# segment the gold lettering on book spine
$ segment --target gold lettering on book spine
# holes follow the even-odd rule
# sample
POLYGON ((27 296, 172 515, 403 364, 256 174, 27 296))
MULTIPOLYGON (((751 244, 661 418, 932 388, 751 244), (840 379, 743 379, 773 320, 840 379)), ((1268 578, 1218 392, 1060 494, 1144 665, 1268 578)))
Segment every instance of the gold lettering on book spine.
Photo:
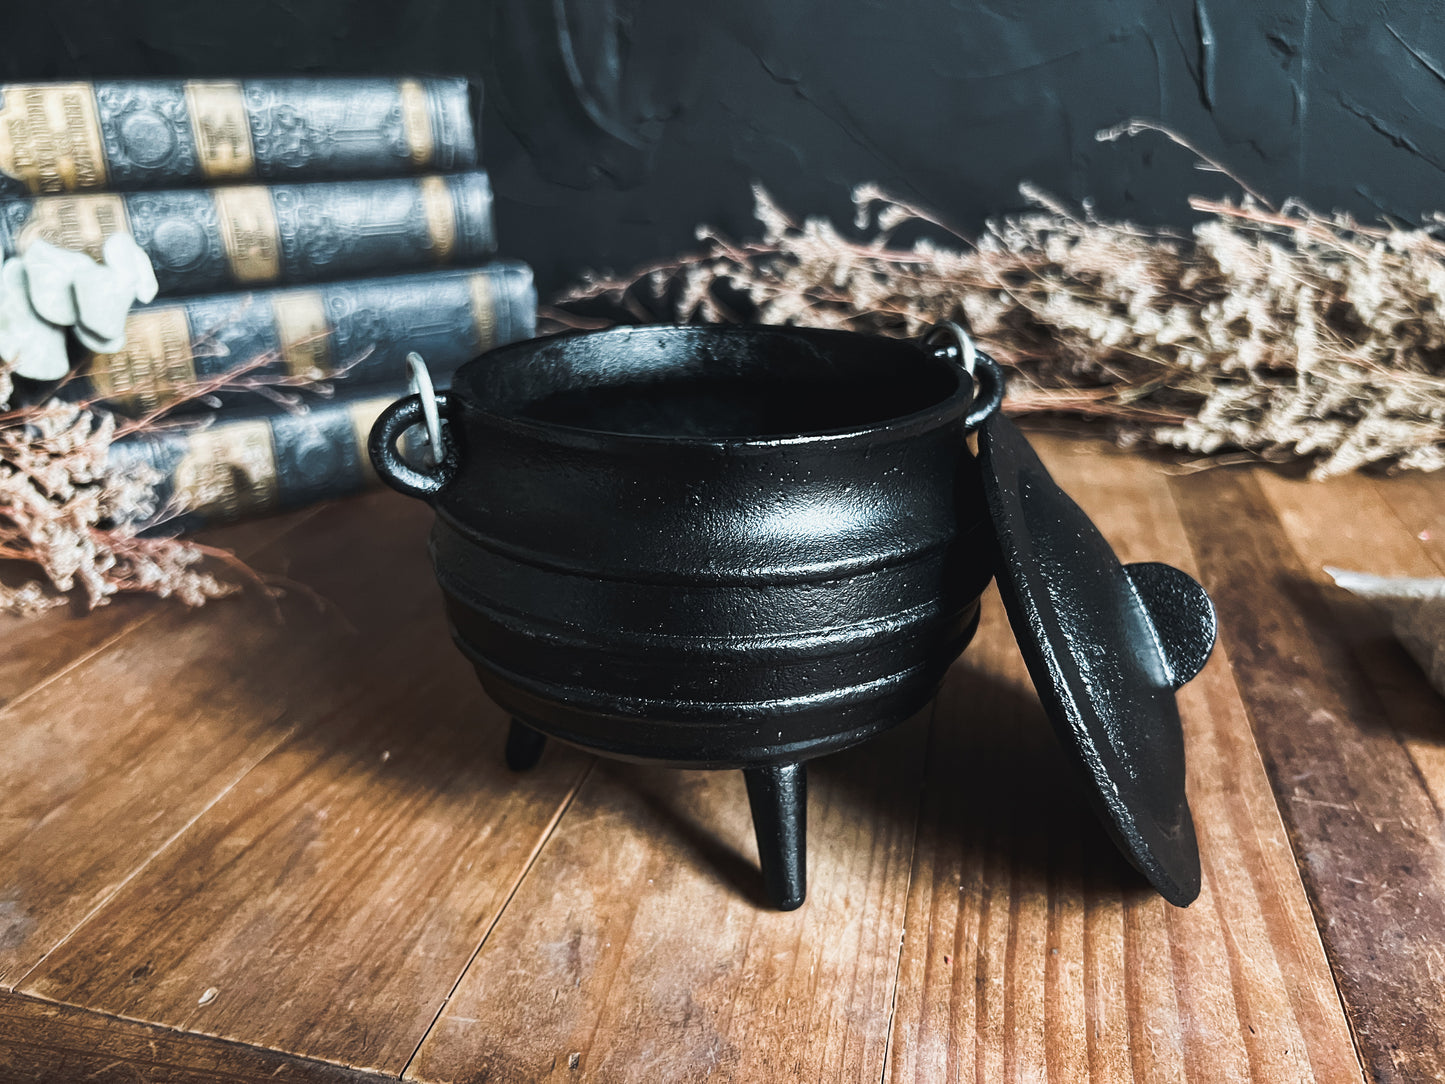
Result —
POLYGON ((131 232, 123 197, 112 194, 38 197, 31 202, 31 214, 18 233, 17 242, 19 252, 24 253, 36 239, 43 239, 60 247, 84 252, 97 260, 101 260, 103 243, 111 234, 131 232))
POLYGON ((86 83, 61 84, 12 84, 0 86, 0 171, 22 181, 32 193, 53 193, 103 188, 108 178, 97 107, 92 86, 86 83))
POLYGON ((332 374, 331 331, 326 315, 323 297, 318 291, 290 291, 274 296, 272 303, 276 327, 281 346, 282 357, 290 376, 309 379, 322 379, 332 374))
POLYGON ((242 85, 238 82, 212 82, 189 81, 184 86, 193 137, 199 163, 205 177, 215 180, 233 180, 254 176, 255 160, 249 119, 245 104, 242 85))
POLYGON ((215 189, 212 193, 222 230, 223 243, 234 278, 241 284, 275 282, 281 275, 279 229, 269 190, 263 186, 235 186, 215 189))
POLYGON ((430 242, 438 263, 448 262, 455 248, 457 235, 455 206, 450 188, 442 177, 433 175, 419 179, 419 190, 430 242))
POLYGON ((370 432, 382 410, 395 400, 390 397, 360 400, 350 405, 348 409, 359 457, 368 485, 377 484, 379 480, 372 465, 368 449, 368 444, 370 432))
POLYGON ((489 275, 482 272, 469 277, 469 285, 474 325, 478 347, 482 352, 491 348, 496 344, 496 311, 494 286, 489 275))
POLYGON ((177 305, 137 311, 127 318, 125 328, 126 346, 118 353, 95 355, 90 364, 90 381, 97 395, 133 411, 148 411, 178 398, 180 391, 197 381, 192 337, 184 307, 177 305))
POLYGON ((174 473, 174 498, 179 510, 197 512, 210 520, 230 520, 246 515, 268 513, 276 508, 279 496, 275 452, 270 424, 264 420, 223 422, 209 429, 199 429, 185 435, 187 449, 174 473))
POLYGON ((431 162, 434 151, 434 144, 429 104, 425 89, 419 81, 409 79, 400 81, 399 90, 404 134, 412 164, 417 167, 423 167, 431 162))

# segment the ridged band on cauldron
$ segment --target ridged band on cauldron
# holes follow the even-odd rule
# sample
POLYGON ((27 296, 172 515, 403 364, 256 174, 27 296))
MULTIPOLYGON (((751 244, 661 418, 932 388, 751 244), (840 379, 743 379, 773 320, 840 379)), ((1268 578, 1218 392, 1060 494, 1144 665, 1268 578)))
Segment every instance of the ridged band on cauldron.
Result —
MULTIPOLYGON (((932 602, 868 621, 794 633, 752 634, 725 636, 638 632, 610 637, 581 626, 540 622, 530 613, 499 609, 477 600, 463 603, 450 589, 447 577, 440 577, 444 591, 451 596, 448 604, 511 635, 522 637, 551 650, 592 653, 618 660, 658 652, 683 653, 688 660, 723 665, 783 665, 792 660, 808 661, 867 650, 871 646, 924 633, 950 615, 932 602)), ((977 609, 976 602, 951 615, 967 617, 977 609)))
POLYGON ((764 651, 773 646, 826 654, 830 642, 845 650, 873 627, 880 634, 943 612, 950 604, 956 609, 977 598, 991 581, 993 534, 981 527, 947 544, 915 552, 906 560, 859 573, 830 566, 816 577, 753 578, 733 583, 618 581, 523 560, 458 534, 448 520, 439 518, 430 537, 431 556, 443 591, 474 608, 524 621, 563 641, 608 645, 623 639, 642 650, 682 648, 700 650, 700 641, 726 637, 730 653, 743 650, 745 641, 764 651))
POLYGON ((752 638, 699 637, 663 650, 632 637, 608 643, 582 629, 569 633, 541 627, 524 616, 503 615, 467 605, 448 595, 447 610, 458 645, 474 660, 568 691, 565 703, 578 706, 593 702, 651 704, 651 714, 686 709, 680 721, 733 714, 749 703, 768 704, 771 711, 784 703, 823 695, 818 690, 860 688, 915 666, 936 651, 939 642, 953 642, 977 622, 977 602, 957 611, 924 613, 903 625, 861 628, 849 641, 805 650, 760 647, 752 638))
POLYGON ((545 427, 480 415, 461 402, 454 427, 459 454, 467 463, 467 485, 450 487, 433 499, 437 516, 459 534, 491 550, 543 567, 628 582, 687 583, 829 578, 897 563, 986 524, 980 484, 956 419, 914 420, 900 432, 880 431, 871 439, 843 436, 798 443, 787 441, 665 443, 545 427))
POLYGON ((489 696, 501 707, 556 738, 619 758, 693 768, 724 769, 800 761, 844 749, 886 730, 923 709, 936 692, 948 668, 977 630, 977 606, 959 638, 938 646, 938 654, 905 670, 862 685, 779 701, 699 704, 601 696, 595 690, 554 686, 516 675, 477 658, 459 637, 456 644, 475 662, 477 674, 489 696))
MULTIPOLYGON (((552 702, 523 687, 509 684, 504 676, 478 666, 476 673, 489 697, 514 716, 540 728, 547 736, 617 759, 681 768, 722 770, 801 762, 851 747, 884 732, 926 707, 933 693, 919 699, 912 684, 899 686, 886 697, 876 698, 856 707, 844 706, 829 715, 829 723, 793 719, 788 727, 779 728, 776 718, 746 718, 726 724, 693 726, 620 716, 613 720, 601 715, 586 716, 558 715, 552 702)), ((919 681, 926 683, 929 675, 919 674, 919 681)))

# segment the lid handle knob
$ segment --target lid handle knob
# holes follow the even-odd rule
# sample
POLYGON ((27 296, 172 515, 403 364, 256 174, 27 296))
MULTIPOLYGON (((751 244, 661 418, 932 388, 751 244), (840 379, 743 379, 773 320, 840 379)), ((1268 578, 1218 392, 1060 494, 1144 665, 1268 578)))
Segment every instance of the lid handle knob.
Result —
POLYGON ((1200 672, 1210 656, 1216 638, 1217 620, 1214 608, 1204 588, 1185 572, 1164 563, 1146 562, 1125 565, 1124 569, 1156 631, 1162 655, 1171 675, 1171 683, 1176 691, 1200 672))

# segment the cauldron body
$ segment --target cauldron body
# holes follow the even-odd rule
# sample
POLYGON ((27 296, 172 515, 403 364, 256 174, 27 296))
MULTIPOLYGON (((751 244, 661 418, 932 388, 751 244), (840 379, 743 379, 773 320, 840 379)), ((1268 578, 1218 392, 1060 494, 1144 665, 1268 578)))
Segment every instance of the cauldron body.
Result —
POLYGON ((416 397, 396 403, 379 419, 370 448, 379 471, 393 486, 431 501, 437 514, 429 545, 455 641, 474 665, 488 694, 515 717, 508 755, 517 767, 536 757, 544 734, 608 755, 699 768, 743 768, 747 774, 765 880, 774 903, 787 908, 803 902, 803 761, 862 740, 923 708, 977 627, 979 596, 991 579, 996 546, 966 430, 975 388, 961 365, 912 343, 814 329, 665 327, 617 330, 514 343, 463 367, 438 402, 446 424, 444 457, 431 472, 411 468, 396 451, 396 436, 422 419, 416 397))

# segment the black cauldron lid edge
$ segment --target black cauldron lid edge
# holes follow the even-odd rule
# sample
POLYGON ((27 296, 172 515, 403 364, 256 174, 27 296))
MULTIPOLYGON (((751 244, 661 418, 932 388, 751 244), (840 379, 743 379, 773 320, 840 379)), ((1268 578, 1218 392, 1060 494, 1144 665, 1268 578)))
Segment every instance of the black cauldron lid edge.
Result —
POLYGON ((1198 896, 1201 876, 1198 844, 1186 794, 1183 732, 1174 693, 1205 665, 1215 639, 1215 613, 1204 589, 1184 572, 1156 562, 1124 566, 1086 514, 1058 487, 1019 430, 999 413, 981 426, 979 459, 985 492, 999 547, 998 586, 1014 633, 1048 717, 1079 773, 1099 817, 1119 848, 1168 902, 1184 907, 1198 896))

